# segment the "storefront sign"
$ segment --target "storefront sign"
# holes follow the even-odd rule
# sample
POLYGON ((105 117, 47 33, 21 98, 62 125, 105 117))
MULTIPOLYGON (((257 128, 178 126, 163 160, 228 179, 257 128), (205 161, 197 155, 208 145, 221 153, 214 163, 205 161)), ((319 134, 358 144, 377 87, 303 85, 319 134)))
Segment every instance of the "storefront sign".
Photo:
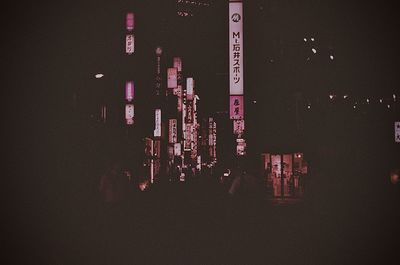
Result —
POLYGON ((169 143, 176 143, 177 141, 177 119, 169 119, 169 143))
POLYGON ((167 71, 167 87, 170 88, 176 88, 177 86, 177 68, 168 68, 167 71))
POLYGON ((134 13, 127 13, 126 18, 126 28, 128 31, 132 31, 134 28, 134 13))
POLYGON ((230 78, 230 95, 243 95, 243 21, 242 2, 237 1, 233 2, 233 1, 229 3, 229 42, 230 64, 230 68, 229 72, 230 78))
POLYGON ((131 102, 133 100, 134 96, 134 82, 132 81, 127 81, 125 87, 125 97, 128 102, 131 102))
POLYGON ((238 96, 239 95, 232 96, 231 94, 230 99, 230 119, 236 120, 240 120, 244 118, 244 106, 243 97, 242 95, 238 96))
POLYGON ((134 53, 134 35, 132 34, 127 34, 126 37, 126 53, 129 54, 129 55, 134 53))
POLYGON ((155 124, 154 137, 161 137, 161 109, 156 109, 155 112, 155 124))

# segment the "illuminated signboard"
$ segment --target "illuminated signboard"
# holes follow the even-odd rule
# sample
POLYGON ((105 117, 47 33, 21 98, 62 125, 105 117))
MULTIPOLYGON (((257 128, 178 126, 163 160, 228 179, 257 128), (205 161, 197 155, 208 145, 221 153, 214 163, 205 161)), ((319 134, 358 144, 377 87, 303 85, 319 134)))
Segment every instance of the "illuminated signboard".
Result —
POLYGON ((245 128, 244 121, 245 120, 233 120, 233 131, 235 135, 239 135, 243 134, 245 128))
POLYGON ((178 69, 176 70, 179 72, 183 71, 182 70, 182 61, 180 57, 174 57, 173 60, 173 67, 178 69))
POLYGON ((175 143, 174 146, 174 152, 175 156, 181 156, 181 143, 175 143))
POLYGON ((134 13, 127 13, 126 18, 126 28, 128 31, 132 31, 134 28, 134 13))
POLYGON ((169 143, 176 143, 177 141, 177 119, 169 119, 169 143))
POLYGON ((194 79, 190 77, 186 79, 186 90, 187 98, 188 100, 192 100, 194 96, 194 79))
POLYGON ((239 96, 235 95, 236 96, 230 96, 230 119, 236 120, 240 120, 244 118, 244 107, 243 96, 239 96))
POLYGON ((395 122, 395 142, 400 143, 400 121, 396 121, 398 122, 395 122))
POLYGON ((126 37, 126 53, 129 54, 129 55, 134 53, 134 35, 132 34, 127 34, 126 37))
POLYGON ((187 124, 185 127, 184 136, 184 150, 186 151, 190 151, 192 147, 192 136, 191 138, 192 132, 192 126, 191 124, 187 124))
POLYGON ((131 102, 133 100, 134 96, 134 85, 133 81, 127 81, 125 87, 125 97, 128 102, 131 102))
POLYGON ((193 100, 188 100, 186 103, 186 108, 185 123, 188 124, 192 124, 193 122, 194 115, 193 112, 194 111, 193 106, 193 100))
POLYGON ((125 109, 125 118, 128 125, 129 125, 133 124, 134 112, 134 105, 132 104, 126 104, 125 109))
POLYGON ((177 86, 177 68, 168 68, 167 71, 167 87, 170 88, 176 88, 177 86))
POLYGON ((229 74, 230 78, 230 95, 243 95, 243 31, 243 23, 242 2, 235 1, 234 3, 233 1, 229 3, 229 42, 230 64, 229 74))
POLYGON ((155 112, 155 124, 154 137, 161 137, 161 109, 156 109, 155 112))

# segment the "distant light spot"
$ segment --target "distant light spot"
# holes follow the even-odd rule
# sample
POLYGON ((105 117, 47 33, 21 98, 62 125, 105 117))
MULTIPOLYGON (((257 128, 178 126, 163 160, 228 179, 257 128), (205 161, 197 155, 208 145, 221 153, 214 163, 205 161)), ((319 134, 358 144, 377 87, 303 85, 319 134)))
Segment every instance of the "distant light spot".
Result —
POLYGON ((330 59, 333 60, 334 60, 334 56, 332 55, 330 55, 330 59))
POLYGON ((99 73, 95 75, 95 78, 98 79, 102 78, 104 75, 104 74, 99 73))
POLYGON ((315 55, 317 51, 315 48, 312 48, 312 51, 315 55))
POLYGON ((307 38, 302 39, 305 41, 303 42, 307 42, 307 38))
POLYGON ((314 41, 314 38, 311 38, 311 41, 314 41))

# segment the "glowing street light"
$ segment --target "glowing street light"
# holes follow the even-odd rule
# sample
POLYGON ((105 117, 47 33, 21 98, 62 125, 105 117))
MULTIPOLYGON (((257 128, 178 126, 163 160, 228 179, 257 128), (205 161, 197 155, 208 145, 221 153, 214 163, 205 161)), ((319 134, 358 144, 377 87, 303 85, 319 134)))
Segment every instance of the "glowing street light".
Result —
POLYGON ((312 51, 315 55, 317 51, 315 48, 312 48, 312 51))
POLYGON ((316 39, 312 38, 311 37, 311 41, 314 41, 316 39))
POLYGON ((303 42, 307 42, 307 38, 302 39, 305 41, 303 42))
POLYGON ((98 79, 102 78, 104 75, 105 74, 99 73, 95 75, 95 78, 98 79))
POLYGON ((333 60, 334 58, 334 56, 332 55, 330 55, 330 59, 333 60))
POLYGON ((348 95, 347 94, 343 96, 344 99, 348 98, 348 95))

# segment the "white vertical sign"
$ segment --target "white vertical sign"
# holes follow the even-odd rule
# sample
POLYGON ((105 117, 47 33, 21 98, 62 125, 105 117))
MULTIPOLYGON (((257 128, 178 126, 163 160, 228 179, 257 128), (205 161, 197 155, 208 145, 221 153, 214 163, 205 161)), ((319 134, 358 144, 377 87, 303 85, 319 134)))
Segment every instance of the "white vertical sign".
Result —
POLYGON ((243 21, 242 2, 235 1, 237 2, 229 2, 229 42, 230 64, 229 74, 230 76, 230 95, 243 95, 243 31, 243 21))
POLYGON ((132 34, 127 34, 126 37, 126 53, 129 54, 129 55, 134 53, 134 35, 132 34))
POLYGON ((156 109, 155 112, 155 124, 154 137, 161 137, 161 109, 156 109))
POLYGON ((193 99, 194 89, 194 79, 191 77, 190 77, 186 79, 186 84, 187 98, 188 100, 192 100, 193 99))

